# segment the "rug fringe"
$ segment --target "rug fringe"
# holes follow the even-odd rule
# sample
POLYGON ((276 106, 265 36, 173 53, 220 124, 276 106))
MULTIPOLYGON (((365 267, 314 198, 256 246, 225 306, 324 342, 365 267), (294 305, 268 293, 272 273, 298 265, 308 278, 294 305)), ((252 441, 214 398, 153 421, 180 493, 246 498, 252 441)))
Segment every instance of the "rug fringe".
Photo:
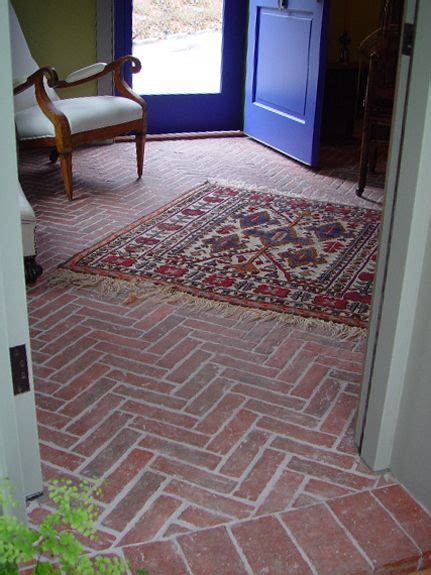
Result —
POLYGON ((365 337, 367 333, 366 329, 317 318, 269 310, 255 309, 194 295, 169 286, 162 285, 146 280, 134 280, 130 281, 96 274, 79 273, 67 269, 59 268, 48 280, 50 286, 57 287, 94 288, 102 297, 113 298, 123 298, 122 304, 127 305, 156 296, 161 302, 191 305, 201 312, 215 312, 226 317, 231 317, 243 321, 269 321, 273 320, 308 331, 318 329, 320 334, 341 340, 356 340, 365 337))

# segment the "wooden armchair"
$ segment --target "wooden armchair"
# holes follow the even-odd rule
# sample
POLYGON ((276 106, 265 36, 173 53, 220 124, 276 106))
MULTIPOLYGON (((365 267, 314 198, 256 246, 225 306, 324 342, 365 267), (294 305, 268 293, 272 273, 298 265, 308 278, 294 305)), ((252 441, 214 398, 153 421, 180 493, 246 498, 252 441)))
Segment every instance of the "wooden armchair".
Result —
POLYGON ((402 0, 386 0, 382 20, 382 26, 362 41, 359 49, 368 62, 368 76, 364 104, 358 187, 356 193, 361 197, 367 181, 367 173, 369 167, 373 172, 376 167, 378 150, 381 145, 387 146, 389 140, 395 92, 395 87, 400 37, 400 25, 402 10, 402 0))
POLYGON ((14 81, 16 133, 20 147, 46 147, 52 149, 51 160, 56 161, 59 157, 66 195, 69 200, 73 200, 72 165, 72 151, 77 146, 95 141, 108 139, 131 132, 135 133, 138 178, 142 176, 143 168, 145 141, 147 130, 147 109, 145 101, 131 90, 124 80, 122 74, 123 65, 130 65, 132 73, 140 72, 141 66, 139 60, 132 56, 124 56, 109 64, 97 63, 69 74, 64 80, 59 80, 57 73, 53 67, 39 68, 32 57, 13 8, 9 3, 14 81), (96 96, 60 99, 55 90, 79 85, 99 78, 109 73, 113 74, 114 84, 117 96, 96 96))

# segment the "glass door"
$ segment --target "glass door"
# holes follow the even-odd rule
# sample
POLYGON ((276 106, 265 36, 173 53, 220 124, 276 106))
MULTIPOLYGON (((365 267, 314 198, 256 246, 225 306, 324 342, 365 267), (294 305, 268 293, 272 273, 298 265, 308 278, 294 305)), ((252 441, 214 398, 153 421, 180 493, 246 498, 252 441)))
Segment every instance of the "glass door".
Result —
POLYGON ((243 92, 246 14, 247 0, 115 0, 115 49, 117 57, 130 52, 141 60, 142 68, 140 73, 129 78, 134 89, 147 100, 149 111, 149 133, 212 131, 241 129, 243 92))

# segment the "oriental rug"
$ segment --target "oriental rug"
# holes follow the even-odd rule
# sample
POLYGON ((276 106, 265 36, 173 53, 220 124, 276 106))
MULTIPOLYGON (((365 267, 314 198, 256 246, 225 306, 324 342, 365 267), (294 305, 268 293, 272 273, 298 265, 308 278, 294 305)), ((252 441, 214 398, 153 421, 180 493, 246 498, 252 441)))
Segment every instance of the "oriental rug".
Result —
POLYGON ((74 280, 90 275, 96 281, 107 279, 111 284, 131 282, 135 291, 149 284, 164 294, 184 296, 206 305, 238 310, 251 309, 305 325, 323 321, 346 327, 365 328, 369 315, 376 261, 380 215, 379 211, 282 195, 276 192, 211 182, 207 182, 157 211, 132 223, 125 228, 73 257, 60 268, 74 280))

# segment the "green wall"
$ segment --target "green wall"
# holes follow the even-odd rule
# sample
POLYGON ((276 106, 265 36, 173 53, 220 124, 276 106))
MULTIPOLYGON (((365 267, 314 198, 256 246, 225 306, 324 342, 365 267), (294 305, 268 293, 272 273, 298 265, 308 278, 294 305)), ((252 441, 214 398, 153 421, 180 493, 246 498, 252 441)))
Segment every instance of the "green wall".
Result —
MULTIPOLYGON (((16 12, 31 52, 34 58, 40 66, 50 65, 55 67, 61 79, 74 70, 96 62, 96 0, 11 0, 16 12)), ((97 93, 96 83, 92 83, 72 89, 62 90, 58 94, 62 97, 87 94, 92 95, 97 93)))

